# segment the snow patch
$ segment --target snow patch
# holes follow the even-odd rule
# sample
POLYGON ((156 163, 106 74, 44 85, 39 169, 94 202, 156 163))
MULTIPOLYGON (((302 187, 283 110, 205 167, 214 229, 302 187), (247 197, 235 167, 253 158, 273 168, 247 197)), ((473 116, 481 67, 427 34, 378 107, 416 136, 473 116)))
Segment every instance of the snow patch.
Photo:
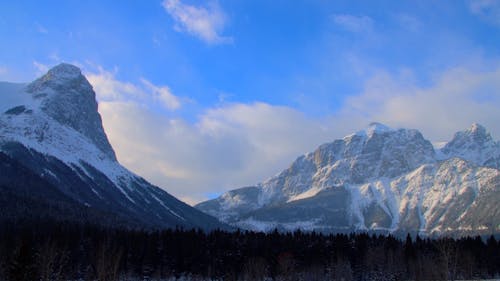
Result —
POLYGON ((316 186, 315 186, 311 188, 302 193, 299 194, 291 197, 291 198, 287 200, 287 202, 291 202, 294 201, 308 198, 312 197, 316 195, 321 191, 324 189, 316 186))
POLYGON ((48 169, 44 169, 44 171, 41 176, 44 177, 45 175, 49 175, 50 176, 58 181, 59 181, 59 179, 53 172, 48 169))
POLYGON ((377 133, 382 133, 394 131, 395 130, 383 124, 377 122, 373 122, 369 124, 368 127, 362 130, 355 133, 355 135, 362 136, 371 136, 377 133))
POLYGON ((172 210, 167 206, 165 205, 163 201, 158 198, 154 193, 151 193, 151 196, 157 201, 166 209, 172 214, 180 219, 185 221, 185 218, 184 218, 172 210))

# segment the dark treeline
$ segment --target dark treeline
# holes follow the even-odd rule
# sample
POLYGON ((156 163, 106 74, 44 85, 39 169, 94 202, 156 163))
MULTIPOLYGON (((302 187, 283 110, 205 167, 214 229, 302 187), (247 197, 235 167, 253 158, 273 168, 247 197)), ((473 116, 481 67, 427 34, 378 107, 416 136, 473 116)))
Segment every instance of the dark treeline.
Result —
POLYGON ((29 222, 3 223, 0 229, 0 280, 157 280, 182 277, 186 280, 205 280, 209 279, 228 280, 438 280, 499 278, 500 272, 500 245, 493 236, 483 241, 480 237, 455 239, 447 238, 435 240, 421 238, 401 240, 391 236, 380 236, 364 234, 339 234, 325 235, 312 232, 268 233, 215 231, 208 233, 198 230, 165 230, 156 232, 106 228, 98 226, 37 221, 29 222))

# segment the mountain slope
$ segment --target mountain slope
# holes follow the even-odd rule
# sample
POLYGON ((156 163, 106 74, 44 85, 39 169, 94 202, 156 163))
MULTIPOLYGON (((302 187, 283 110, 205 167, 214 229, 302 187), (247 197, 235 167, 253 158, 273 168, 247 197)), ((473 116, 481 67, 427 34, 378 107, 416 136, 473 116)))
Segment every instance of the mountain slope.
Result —
POLYGON ((456 134, 455 138, 438 151, 418 131, 405 129, 393 130, 381 124, 374 123, 364 130, 327 144, 322 145, 313 152, 299 157, 288 169, 258 185, 230 191, 215 199, 200 203, 196 207, 226 222, 249 229, 268 230, 276 227, 290 230, 298 228, 326 231, 345 231, 368 230, 397 233, 414 232, 429 234, 456 233, 485 233, 489 231, 500 231, 500 207, 496 203, 500 197, 500 173, 497 166, 500 149, 498 143, 494 141, 482 126, 475 124, 468 130, 456 134))
POLYGON ((47 74, 27 85, 0 83, 0 100, 3 100, 4 112, 0 117, 0 164, 3 168, 0 177, 0 191, 4 200, 8 200, 7 194, 14 196, 23 204, 36 204, 40 213, 13 210, 11 216, 40 215, 62 219, 86 220, 95 222, 101 220, 105 223, 117 223, 130 226, 159 228, 180 226, 185 227, 199 227, 207 229, 223 227, 216 219, 201 212, 178 200, 166 192, 130 172, 118 163, 114 152, 105 135, 95 99, 95 94, 91 86, 78 68, 67 64, 61 64, 49 70, 47 74), (58 207, 62 212, 44 212, 42 206, 58 207), (78 218, 78 214, 86 218, 78 218))

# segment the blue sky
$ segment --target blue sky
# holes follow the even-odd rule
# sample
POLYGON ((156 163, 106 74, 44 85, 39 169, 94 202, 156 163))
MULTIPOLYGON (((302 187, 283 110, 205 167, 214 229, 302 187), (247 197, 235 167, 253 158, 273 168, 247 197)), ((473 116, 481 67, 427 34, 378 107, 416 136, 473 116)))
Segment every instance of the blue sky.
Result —
POLYGON ((484 124, 497 139, 500 134, 500 114, 496 113, 500 100, 500 0, 402 1, 303 1, 225 0, 213 1, 160 0, 152 1, 0 1, 0 81, 30 81, 63 60, 80 66, 96 90, 106 131, 123 164, 174 194, 190 202, 196 202, 213 196, 231 188, 254 184, 285 168, 298 155, 313 150, 316 146, 360 129, 371 121, 381 121, 391 126, 417 128, 433 141, 449 140, 454 132, 477 122, 484 124))

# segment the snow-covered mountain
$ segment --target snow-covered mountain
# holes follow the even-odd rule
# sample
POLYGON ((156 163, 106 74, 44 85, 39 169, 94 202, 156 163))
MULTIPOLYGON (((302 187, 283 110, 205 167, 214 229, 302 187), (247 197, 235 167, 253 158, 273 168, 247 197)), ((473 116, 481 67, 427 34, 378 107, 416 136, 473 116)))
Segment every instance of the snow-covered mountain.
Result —
POLYGON ((484 127, 478 124, 473 124, 470 128, 464 131, 456 133, 451 141, 446 144, 440 151, 445 158, 458 157, 472 162, 478 165, 499 169, 500 167, 500 143, 493 140, 491 136, 484 127))
POLYGON ((201 212, 178 200, 163 190, 149 183, 120 165, 104 131, 92 87, 77 67, 67 64, 59 64, 42 77, 29 84, 0 83, 0 132, 0 204, 2 208, 1 219, 14 219, 20 217, 47 217, 65 220, 91 221, 106 224, 118 224, 131 227, 199 227, 207 229, 223 227, 216 219, 201 212))
POLYGON ((290 230, 298 228, 323 231, 346 231, 369 230, 394 233, 417 232, 425 234, 462 233, 483 233, 500 232, 500 173, 499 168, 500 146, 481 125, 473 124, 471 128, 455 134, 454 138, 441 149, 437 149, 416 130, 404 129, 395 130, 373 122, 368 128, 335 141, 322 145, 313 152, 299 157, 286 170, 256 186, 242 188, 230 191, 215 199, 198 204, 197 208, 226 222, 244 228, 259 230, 278 228, 290 230))

